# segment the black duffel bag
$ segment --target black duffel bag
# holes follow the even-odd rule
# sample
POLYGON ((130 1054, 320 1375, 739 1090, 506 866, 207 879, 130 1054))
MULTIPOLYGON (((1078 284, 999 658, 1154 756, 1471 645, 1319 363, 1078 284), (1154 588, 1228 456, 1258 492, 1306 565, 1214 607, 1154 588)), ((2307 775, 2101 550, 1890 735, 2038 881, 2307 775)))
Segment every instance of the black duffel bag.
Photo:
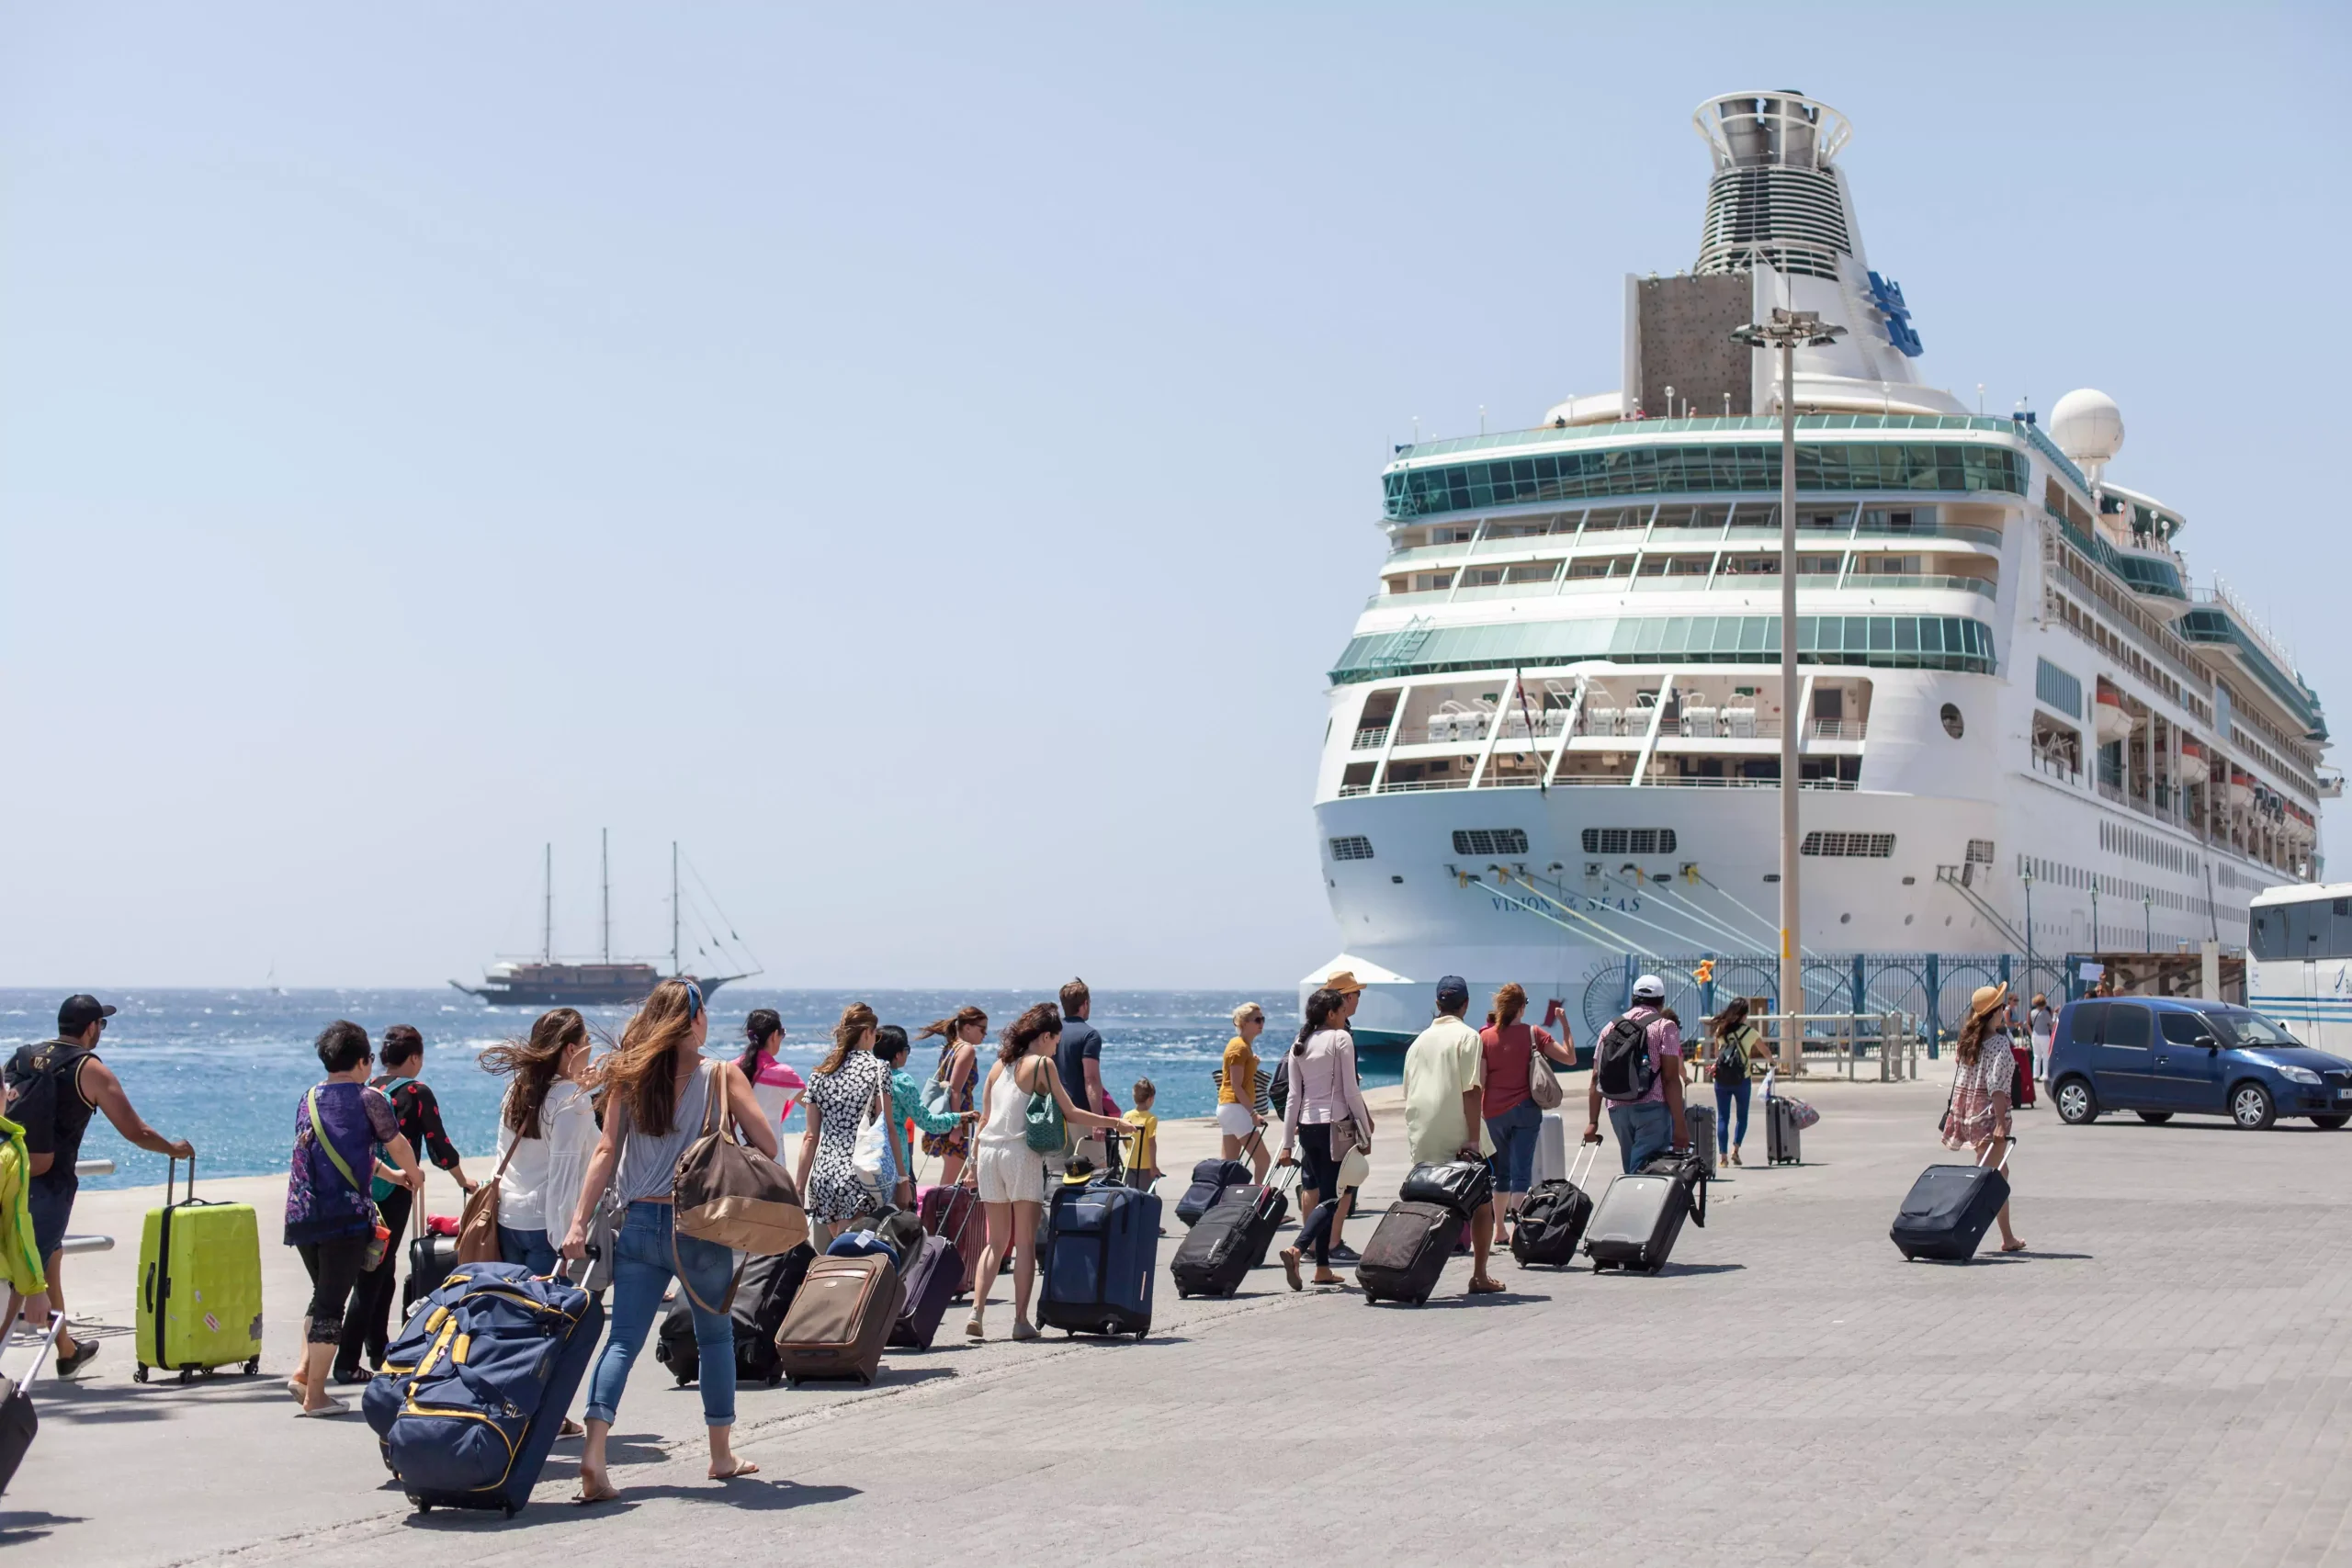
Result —
POLYGON ((1400 1201, 1435 1203, 1448 1207, 1466 1220, 1493 1198, 1492 1171, 1485 1160, 1459 1159, 1443 1163, 1426 1163, 1414 1166, 1399 1190, 1400 1201))

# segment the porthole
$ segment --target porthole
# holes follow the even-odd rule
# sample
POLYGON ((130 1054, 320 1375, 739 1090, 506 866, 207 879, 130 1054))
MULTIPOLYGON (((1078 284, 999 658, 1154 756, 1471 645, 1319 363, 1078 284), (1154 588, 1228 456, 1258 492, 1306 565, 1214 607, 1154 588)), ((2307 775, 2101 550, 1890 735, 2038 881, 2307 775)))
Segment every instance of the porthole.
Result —
POLYGON ((1961 712, 1956 705, 1951 703, 1945 703, 1941 706, 1939 715, 1942 726, 1950 737, 1956 739, 1961 739, 1964 733, 1964 722, 1961 712))

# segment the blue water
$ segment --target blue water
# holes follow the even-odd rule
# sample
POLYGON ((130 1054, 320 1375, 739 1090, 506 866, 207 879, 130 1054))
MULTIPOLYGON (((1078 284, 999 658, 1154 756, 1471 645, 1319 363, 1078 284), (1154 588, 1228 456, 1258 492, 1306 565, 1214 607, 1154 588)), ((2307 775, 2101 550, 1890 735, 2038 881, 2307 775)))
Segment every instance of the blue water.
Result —
MULTIPOLYGON (((274 1174, 287 1167, 295 1101, 321 1075, 311 1044, 322 1027, 339 1017, 354 1020, 376 1037, 395 1022, 416 1025, 427 1042, 424 1078, 434 1087, 454 1141, 467 1153, 493 1149, 501 1081, 476 1067, 478 1052, 527 1028, 532 1011, 492 1008, 447 990, 155 990, 106 993, 119 1010, 105 1034, 100 1053, 123 1082, 134 1107, 160 1133, 193 1142, 202 1176, 274 1174)), ((1135 992, 1098 994, 1091 1020, 1104 1036, 1103 1080, 1121 1106, 1130 1105, 1133 1082, 1148 1076, 1158 1087, 1157 1112, 1165 1117, 1204 1116, 1215 1107, 1214 1070, 1230 1036, 1229 1010, 1244 1000, 1259 999, 1277 1021, 1292 1010, 1288 997, 1219 992, 1135 992)), ((967 1003, 982 1008, 998 1029, 1043 995, 1012 992, 779 991, 728 987, 714 998, 710 1054, 728 1054, 752 1008, 775 1007, 787 1032, 781 1056, 805 1073, 830 1046, 830 1028, 848 1001, 865 999, 886 1021, 915 1029, 967 1003)), ((162 1183, 165 1160, 128 1145, 100 1116, 95 1119, 83 1154, 117 1161, 117 1174, 85 1179, 96 1188, 162 1183)), ((52 1035, 58 994, 0 988, 0 1051, 52 1035)), ((627 1021, 627 1009, 589 1010, 591 1024, 614 1036, 627 1021)), ((1365 1061, 1366 1085, 1396 1082, 1396 1064, 1365 1061)), ((936 1060, 933 1043, 918 1043, 909 1065, 921 1075, 936 1060)))

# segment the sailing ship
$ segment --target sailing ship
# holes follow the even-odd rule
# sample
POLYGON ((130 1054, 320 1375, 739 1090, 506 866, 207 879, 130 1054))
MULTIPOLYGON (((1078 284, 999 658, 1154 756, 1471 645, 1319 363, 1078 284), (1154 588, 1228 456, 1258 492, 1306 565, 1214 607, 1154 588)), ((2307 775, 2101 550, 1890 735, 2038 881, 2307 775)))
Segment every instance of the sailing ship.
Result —
MULTIPOLYGON (((482 984, 473 987, 452 978, 452 987, 493 1006, 555 1007, 630 1007, 640 1003, 665 977, 693 978, 707 999, 723 985, 760 973, 756 961, 732 974, 689 975, 683 963, 683 930, 679 846, 673 840, 671 904, 673 940, 667 974, 652 961, 612 957, 608 830, 601 841, 602 952, 597 961, 558 960, 553 951, 552 891, 552 845, 546 846, 543 861, 542 951, 537 958, 502 959, 486 967, 482 984)), ((723 964, 737 962, 731 955, 743 947, 730 928, 725 940, 709 931, 707 941, 723 964)))

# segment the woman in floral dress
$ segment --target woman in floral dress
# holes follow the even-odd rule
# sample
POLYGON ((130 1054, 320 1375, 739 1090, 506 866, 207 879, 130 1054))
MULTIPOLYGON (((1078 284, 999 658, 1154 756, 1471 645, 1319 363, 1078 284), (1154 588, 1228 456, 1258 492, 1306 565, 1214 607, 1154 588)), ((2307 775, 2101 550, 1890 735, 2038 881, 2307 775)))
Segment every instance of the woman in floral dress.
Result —
POLYGON ((887 1067, 872 1052, 879 1022, 872 1008, 860 1001, 846 1008, 834 1030, 832 1050, 813 1069, 807 1090, 808 1124, 797 1172, 811 1229, 810 1244, 821 1253, 845 1223, 873 1210, 876 1199, 854 1168, 853 1158, 860 1127, 885 1086, 887 1067))
MULTIPOLYGON (((1958 1037, 1954 1079, 1943 1131, 1945 1147, 1974 1154, 1982 1164, 1997 1168, 2005 1162, 2011 1142, 2011 1091, 2017 1070, 2006 1025, 2009 997, 2005 984, 1977 987, 1958 1037)), ((1997 1217, 2003 1253, 2021 1252, 2026 1245, 2013 1234, 2009 1202, 2004 1201, 1997 1217)))

